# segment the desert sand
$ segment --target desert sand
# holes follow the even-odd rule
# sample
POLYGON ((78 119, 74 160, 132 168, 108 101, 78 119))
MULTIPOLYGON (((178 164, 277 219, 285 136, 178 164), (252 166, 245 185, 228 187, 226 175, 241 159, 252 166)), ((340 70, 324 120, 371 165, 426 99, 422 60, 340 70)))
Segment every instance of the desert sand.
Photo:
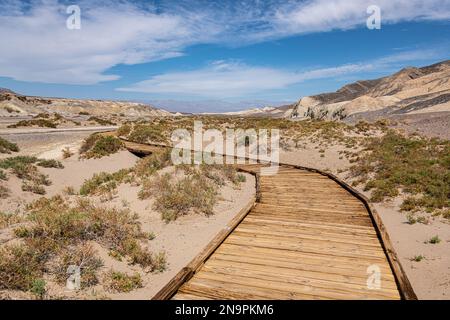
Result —
MULTIPOLYGON (((139 187, 128 184, 122 184, 118 189, 117 195, 111 200, 105 202, 98 198, 92 196, 92 200, 104 206, 127 209, 138 214, 138 219, 144 232, 150 232, 155 235, 155 239, 150 241, 149 249, 153 252, 166 252, 167 266, 165 271, 158 273, 145 273, 140 266, 133 266, 124 261, 119 261, 108 255, 108 251, 96 243, 92 243, 102 260, 104 264, 99 273, 106 272, 111 269, 131 274, 135 272, 140 273, 143 281, 143 287, 127 293, 114 293, 106 292, 102 286, 98 285, 79 292, 69 290, 47 279, 49 296, 55 298, 98 299, 149 299, 161 289, 178 271, 189 263, 237 213, 253 199, 255 192, 255 181, 253 175, 245 174, 247 180, 238 187, 228 184, 220 189, 220 200, 214 208, 214 214, 210 216, 192 214, 180 217, 176 221, 167 223, 162 220, 160 214, 152 209, 153 199, 139 200, 138 195, 139 187)), ((84 160, 79 158, 77 151, 81 142, 79 135, 71 135, 69 139, 60 136, 49 143, 43 142, 36 144, 22 136, 16 139, 22 148, 21 155, 32 155, 44 158, 59 159, 63 164, 65 169, 39 168, 43 173, 47 174, 52 182, 50 186, 46 187, 46 197, 61 194, 66 187, 72 187, 77 191, 85 180, 91 178, 94 173, 103 172, 111 173, 124 168, 132 167, 139 158, 127 151, 121 151, 115 154, 99 159, 84 160), (63 160, 61 150, 68 147, 76 154, 63 160)), ((4 210, 10 212, 24 212, 26 204, 41 196, 21 191, 21 181, 12 175, 6 183, 11 192, 11 196, 0 200, 0 207, 4 210)), ((0 243, 4 244, 12 241, 13 226, 0 231, 0 243)), ((28 298, 22 293, 9 291, 5 293, 10 298, 28 298)), ((162 170, 174 170, 169 167, 162 170)))

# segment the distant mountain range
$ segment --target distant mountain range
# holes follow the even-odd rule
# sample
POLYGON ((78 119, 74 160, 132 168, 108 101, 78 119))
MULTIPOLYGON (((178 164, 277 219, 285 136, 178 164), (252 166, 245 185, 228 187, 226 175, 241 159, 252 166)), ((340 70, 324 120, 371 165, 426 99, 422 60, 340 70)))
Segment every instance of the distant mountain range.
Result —
POLYGON ((270 107, 275 107, 287 104, 292 104, 292 101, 273 101, 263 100, 245 101, 231 102, 220 100, 205 100, 193 101, 171 100, 149 100, 148 103, 158 108, 185 113, 223 113, 234 112, 249 109, 263 108, 270 107))

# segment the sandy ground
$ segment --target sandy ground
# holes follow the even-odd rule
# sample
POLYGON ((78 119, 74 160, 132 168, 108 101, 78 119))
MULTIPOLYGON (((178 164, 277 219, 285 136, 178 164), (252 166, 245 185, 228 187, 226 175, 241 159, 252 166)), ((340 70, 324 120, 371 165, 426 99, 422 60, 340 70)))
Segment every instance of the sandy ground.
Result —
MULTIPOLYGON (((433 218, 428 215, 429 223, 425 224, 418 223, 411 225, 407 223, 406 213, 400 212, 399 208, 402 200, 400 197, 389 202, 373 204, 375 208, 382 218, 401 263, 419 299, 450 299, 450 221, 442 218, 433 218), (442 240, 439 244, 425 244, 427 240, 436 235, 442 240), (419 262, 410 260, 417 255, 422 255, 426 258, 419 262)), ((346 182, 351 182, 345 172, 339 173, 340 170, 347 168, 351 165, 344 156, 341 160, 338 152, 343 147, 337 146, 326 148, 323 158, 314 145, 306 143, 306 148, 280 153, 280 161, 287 163, 326 170, 336 175, 346 182)), ((367 196, 371 196, 368 192, 364 192, 361 187, 355 188, 367 196)))
MULTIPOLYGON (((145 273, 140 266, 132 266, 124 261, 119 261, 109 256, 107 250, 94 243, 93 244, 104 263, 100 274, 112 269, 130 274, 136 272, 140 273, 143 280, 144 287, 128 293, 112 294, 104 291, 103 287, 99 285, 82 292, 74 292, 53 283, 48 279, 49 294, 53 297, 66 298, 101 298, 124 299, 149 299, 155 294, 182 268, 194 258, 233 217, 255 196, 255 181, 253 176, 246 174, 247 180, 238 187, 234 187, 229 184, 220 189, 220 200, 214 208, 214 215, 208 217, 204 215, 189 215, 181 217, 174 222, 166 223, 162 220, 160 214, 152 209, 153 200, 139 200, 137 196, 140 187, 125 184, 121 185, 116 196, 111 200, 101 205, 127 209, 138 214, 143 231, 155 233, 156 239, 149 241, 149 249, 155 253, 165 251, 167 259, 167 269, 161 273, 145 273)), ((138 158, 127 151, 122 151, 113 155, 99 159, 79 160, 78 153, 67 159, 62 159, 61 149, 67 146, 76 152, 80 143, 80 135, 72 133, 68 136, 63 136, 59 133, 55 136, 39 135, 42 138, 22 135, 11 140, 17 142, 22 149, 21 154, 26 154, 49 158, 56 158, 63 163, 65 169, 53 169, 39 168, 41 172, 47 174, 52 182, 51 186, 46 187, 47 196, 52 196, 61 193, 66 187, 70 186, 78 190, 84 181, 99 172, 114 172, 123 168, 128 168, 134 165, 138 158)), ((25 204, 41 196, 21 191, 21 182, 11 175, 6 185, 12 190, 9 198, 0 200, 0 209, 8 212, 23 212, 25 204)), ((11 237, 11 230, 0 230, 0 243, 10 242, 11 237)), ((25 297, 22 293, 14 292, 9 292, 10 296, 18 298, 25 297)), ((101 201, 93 197, 93 201, 101 201)))

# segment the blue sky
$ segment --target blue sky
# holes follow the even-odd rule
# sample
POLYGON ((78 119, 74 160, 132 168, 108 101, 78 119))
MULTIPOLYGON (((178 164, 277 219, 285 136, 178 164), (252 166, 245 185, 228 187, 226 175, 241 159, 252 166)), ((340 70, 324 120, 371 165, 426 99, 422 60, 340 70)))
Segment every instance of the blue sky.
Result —
POLYGON ((0 1, 0 38, 2 42, 0 53, 0 86, 31 95, 124 100, 161 100, 172 99, 184 101, 201 100, 246 101, 258 100, 273 101, 294 101, 303 96, 335 90, 346 83, 361 79, 368 79, 387 75, 406 66, 421 66, 448 59, 450 50, 450 0, 377 0, 241 1, 72 1, 0 1), (81 10, 81 30, 69 30, 66 26, 68 4, 78 4, 81 10), (381 10, 381 30, 369 30, 366 25, 368 5, 378 5, 381 10))

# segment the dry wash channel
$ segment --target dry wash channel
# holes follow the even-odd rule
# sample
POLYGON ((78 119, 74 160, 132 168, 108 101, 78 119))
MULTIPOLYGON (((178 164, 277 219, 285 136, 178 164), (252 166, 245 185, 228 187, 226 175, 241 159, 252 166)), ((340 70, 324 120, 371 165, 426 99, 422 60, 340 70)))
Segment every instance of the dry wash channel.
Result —
MULTIPOLYGON (((385 299, 416 298, 414 293, 398 261, 379 217, 375 216, 365 198, 333 176, 311 169, 281 165, 276 175, 260 176, 260 164, 238 166, 242 170, 254 174, 257 178, 257 196, 256 203, 241 213, 186 267, 157 294, 153 299, 385 299)), ((151 153, 156 146, 135 144, 124 141, 130 151, 140 153, 151 153)))

